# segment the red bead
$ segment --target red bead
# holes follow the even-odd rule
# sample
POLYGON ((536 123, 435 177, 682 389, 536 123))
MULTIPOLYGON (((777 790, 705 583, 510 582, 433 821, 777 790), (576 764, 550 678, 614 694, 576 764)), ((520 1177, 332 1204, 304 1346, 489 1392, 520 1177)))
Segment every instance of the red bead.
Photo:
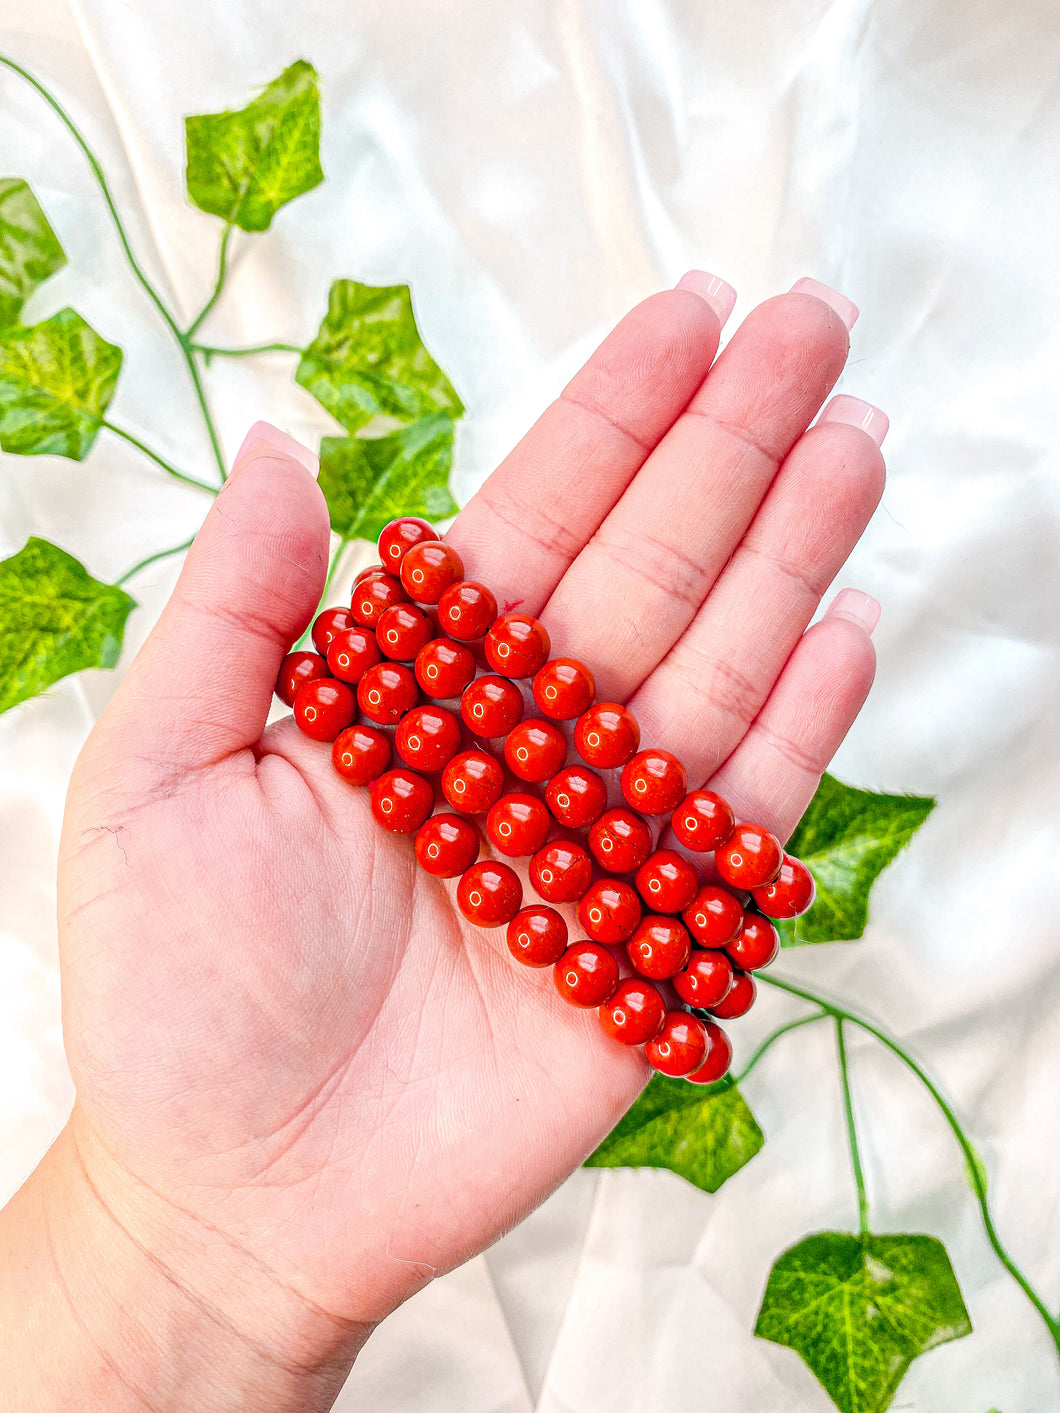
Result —
POLYGON ((439 700, 457 699, 475 676, 475 663, 472 654, 466 647, 443 638, 436 638, 420 649, 415 659, 414 673, 419 686, 426 695, 439 700))
POLYGON ((366 670, 357 687, 357 702, 363 714, 373 722, 384 725, 394 725, 418 702, 419 694, 414 675, 407 666, 390 662, 382 662, 366 670))
POLYGON ((506 864, 489 860, 473 864, 462 876, 457 888, 457 901, 463 915, 473 924, 483 927, 506 925, 520 909, 522 898, 522 886, 516 873, 506 864))
POLYGON ((546 802, 558 822, 570 828, 584 828, 594 823, 605 810, 607 799, 607 788, 600 776, 585 766, 575 764, 560 771, 550 779, 545 791, 546 802))
POLYGON ((815 884, 813 876, 805 864, 793 856, 784 854, 780 870, 776 878, 770 884, 750 890, 755 903, 762 912, 772 918, 787 919, 802 915, 812 906, 815 896, 815 884))
POLYGON ((672 813, 671 826, 677 839, 686 847, 697 852, 710 852, 722 844, 730 836, 735 825, 735 819, 731 808, 726 801, 712 791, 701 789, 690 792, 672 813))
POLYGON ((704 1024, 707 1045, 706 1058, 699 1069, 686 1076, 690 1082, 700 1084, 714 1083, 724 1077, 730 1066, 732 1057, 732 1048, 730 1040, 722 1028, 707 1020, 704 1024))
POLYGON ((592 703, 595 692, 595 680, 590 670, 577 660, 570 658, 556 658, 546 663, 536 674, 533 681, 533 693, 535 701, 544 715, 555 720, 571 720, 582 714, 592 703))
POLYGON ((624 797, 632 807, 650 815, 667 814, 684 799, 687 788, 687 778, 684 766, 672 752, 653 748, 639 752, 630 759, 622 771, 621 786, 624 797))
POLYGON ((436 814, 427 819, 418 830, 414 843, 417 862, 426 872, 438 877, 451 878, 463 874, 477 859, 480 847, 479 833, 469 821, 453 814, 436 814))
POLYGON ((341 731, 351 724, 356 714, 356 701, 353 691, 347 686, 330 678, 316 678, 303 683, 299 688, 293 704, 295 721, 303 733, 317 741, 334 741, 341 731))
POLYGON ((706 948, 721 948, 736 937, 743 925, 744 911, 739 901, 728 889, 718 885, 704 885, 697 893, 691 904, 682 913, 683 919, 696 941, 706 948))
POLYGON ((783 860, 783 851, 777 838, 761 824, 742 823, 737 825, 725 843, 715 851, 715 864, 722 878, 733 886, 743 889, 763 887, 777 877, 783 860))
POLYGON ((609 999, 618 985, 618 965, 614 956, 604 947, 592 942, 584 941, 572 944, 554 967, 554 981, 559 994, 572 1005, 585 1008, 597 1007, 609 999))
POLYGON ((673 985, 678 995, 686 1004, 702 1009, 709 1009, 723 1000, 728 994, 733 982, 733 966, 725 952, 695 948, 687 966, 673 978, 673 985))
POLYGON ((368 784, 386 771, 391 762, 391 746, 387 737, 375 727, 359 724, 348 727, 335 739, 332 749, 332 761, 336 772, 351 784, 361 786, 368 784))
POLYGON ((698 877, 692 865, 676 851, 663 849, 653 852, 637 871, 635 884, 641 896, 652 911, 658 913, 681 913, 692 901, 698 888, 698 877))
POLYGON ((414 660, 421 649, 431 641, 435 634, 435 624, 421 608, 411 604, 397 604, 386 610, 381 616, 376 628, 376 634, 379 650, 389 659, 410 662, 414 660))
POLYGON ((434 793, 429 782, 415 772, 403 767, 398 767, 385 773, 372 782, 369 788, 370 807, 377 822, 390 832, 409 833, 417 831, 430 815, 434 805, 434 793))
POLYGON ((706 1058, 708 1047, 708 1038, 704 1023, 683 1011, 667 1011, 659 1034, 645 1045, 645 1057, 654 1069, 672 1077, 688 1076, 702 1066, 706 1058))
POLYGON ((369 629, 356 625, 351 628, 336 633, 327 651, 327 664, 333 676, 349 684, 357 685, 366 670, 382 661, 375 634, 369 629))
POLYGON ((491 843, 501 853, 509 857, 528 857, 539 850, 547 838, 552 822, 550 814, 542 801, 526 793, 504 793, 487 814, 486 831, 491 843))
POLYGON ((500 676, 488 675, 478 678, 470 683, 461 697, 460 710, 465 723, 471 731, 478 735, 491 738, 507 735, 523 716, 523 699, 519 689, 500 676))
POLYGON ((351 594, 358 584, 371 577, 386 576, 387 572, 381 563, 367 566, 358 572, 354 580, 351 589, 351 594))
POLYGON ((495 758, 482 751, 470 750, 453 757, 445 767, 441 779, 442 793, 451 807, 465 814, 479 814, 487 812, 502 795, 504 776, 502 766, 495 758))
POLYGON ((534 967, 552 966, 562 957, 567 947, 568 929, 564 918, 552 908, 533 905, 518 912, 507 927, 507 944, 513 956, 523 964, 534 967))
POLYGON ((494 671, 510 678, 532 677, 544 665, 550 650, 550 640, 546 628, 534 617, 519 613, 508 613, 498 618, 491 627, 485 638, 484 649, 487 660, 494 671))
POLYGON ((578 916, 583 928, 593 940, 608 944, 626 942, 634 933, 641 917, 641 907, 637 895, 629 885, 607 877, 592 883, 579 902, 578 916))
POLYGON ((751 1008, 756 996, 756 984, 751 974, 734 969, 730 989, 723 999, 709 1007, 712 1014, 722 1019, 733 1019, 743 1016, 751 1008))
POLYGON ((355 626, 355 620, 350 610, 345 608, 330 608, 322 611, 314 621, 311 636, 317 651, 326 657, 328 648, 336 634, 355 626))
POLYGON ((351 596, 351 611, 353 620, 363 626, 375 628, 383 614, 391 607, 408 601, 408 597, 399 580, 391 575, 377 573, 369 576, 354 585, 351 596))
POLYGON ((477 581, 461 580, 445 590, 438 603, 438 625, 451 637, 460 641, 470 641, 481 638, 486 634, 497 614, 497 603, 494 594, 485 586, 477 581))
POLYGON ((429 523, 418 517, 401 517, 388 523, 381 532, 378 541, 378 547, 381 560, 391 574, 398 575, 405 556, 412 547, 426 541, 436 541, 440 537, 429 523))
POLYGON ((600 865, 612 873, 629 873, 640 867, 652 852, 653 838, 651 829, 643 819, 631 810, 617 808, 606 811, 591 827, 588 834, 589 847, 600 865))
POLYGON ((281 664, 275 689, 276 694, 285 705, 292 706, 298 688, 305 682, 328 676, 329 669, 325 657, 317 653, 305 651, 296 651, 286 655, 281 664))
POLYGON ((675 918, 652 914, 644 916, 626 947, 633 968, 642 975, 659 980, 671 978, 685 967, 691 954, 691 942, 687 929, 675 918))
POLYGON ((410 597, 420 603, 437 604, 446 590, 463 578, 464 570, 461 558, 453 548, 442 541, 423 541, 408 549, 403 558, 400 569, 401 584, 410 597))
POLYGON ((462 735, 460 723, 453 713, 442 707, 431 704, 414 708, 406 713, 399 722, 395 737, 395 747, 402 759, 415 769, 427 772, 440 771, 460 749, 462 735))
POLYGON ((776 957, 781 947, 777 930, 767 918, 751 914, 745 916, 744 924, 739 935, 727 945, 726 950, 736 966, 747 972, 758 970, 770 964, 776 957))
POLYGON ((599 769, 611 769, 623 766, 637 751, 640 740, 640 727, 630 711, 620 704, 605 702, 590 706, 578 720, 575 728, 574 743, 578 752, 588 764, 599 769))
POLYGON ((592 861, 584 847, 576 841, 555 840, 546 844, 535 854, 530 866, 530 881, 540 896, 551 902, 575 902, 584 895, 592 880, 592 861))
POLYGON ((632 977, 620 983, 608 1001, 600 1007, 599 1018, 604 1029, 613 1039, 629 1046, 644 1045, 653 1039, 660 1031, 665 1020, 666 1008, 658 989, 649 981, 632 977))
POLYGON ((532 719, 520 723, 511 729, 504 742, 504 757, 512 773, 523 780, 537 782, 548 780, 560 770, 566 757, 567 743, 562 730, 551 722, 532 719))

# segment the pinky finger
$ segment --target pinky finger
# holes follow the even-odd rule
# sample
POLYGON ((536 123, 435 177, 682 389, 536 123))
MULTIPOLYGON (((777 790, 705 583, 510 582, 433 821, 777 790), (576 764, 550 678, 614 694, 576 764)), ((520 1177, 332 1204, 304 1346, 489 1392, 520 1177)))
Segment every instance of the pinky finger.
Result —
POLYGON ((730 802, 738 819, 752 819, 772 829, 784 841, 790 836, 811 800, 823 774, 856 717, 870 689, 875 671, 875 655, 870 636, 879 612, 874 600, 856 591, 845 590, 837 596, 824 618, 803 635, 746 735, 707 784, 730 802))

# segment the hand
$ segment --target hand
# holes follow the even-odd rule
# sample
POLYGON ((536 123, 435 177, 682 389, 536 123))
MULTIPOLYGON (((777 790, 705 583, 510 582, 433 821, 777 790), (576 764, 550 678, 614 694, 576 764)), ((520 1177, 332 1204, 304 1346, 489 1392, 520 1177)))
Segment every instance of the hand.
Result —
MULTIPOLYGON (((71 782, 59 870, 65 1037, 78 1100, 61 1145, 109 1219, 211 1318, 300 1372, 347 1364, 367 1329, 429 1278, 480 1251, 542 1200, 608 1132, 648 1078, 643 1056, 607 1041, 593 1016, 566 1007, 545 975, 514 965, 500 933, 467 926, 453 906, 453 888, 417 871, 409 838, 386 835, 371 819, 366 797, 333 774, 328 748, 301 737, 290 718, 264 730, 278 665, 318 603, 328 559, 328 516, 305 453, 298 459, 261 440, 247 448, 196 539, 169 605, 87 741, 71 782)), ((714 365, 720 322, 708 299, 681 287, 646 300, 624 319, 458 518, 449 534, 470 575, 544 620, 555 647, 591 664, 602 697, 629 701, 648 743, 669 747, 747 817, 789 835, 868 690, 875 662, 866 626, 842 611, 803 631, 881 496, 883 460, 871 436, 832 419, 806 431, 846 361, 845 323, 821 298, 794 292, 756 308, 714 365)))

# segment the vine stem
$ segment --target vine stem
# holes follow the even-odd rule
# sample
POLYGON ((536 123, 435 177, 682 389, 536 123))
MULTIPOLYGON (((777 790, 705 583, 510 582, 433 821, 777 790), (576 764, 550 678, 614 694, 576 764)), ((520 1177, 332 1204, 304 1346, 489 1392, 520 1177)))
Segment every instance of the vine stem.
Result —
POLYGON ((100 424, 110 432, 132 445, 144 455, 171 476, 189 485, 205 491, 211 495, 216 495, 218 488, 215 486, 182 472, 127 430, 104 418, 100 424))
MULTIPOLYGON (((811 1015, 801 1017, 778 1027, 762 1041, 753 1053, 736 1080, 738 1084, 744 1081, 774 1044, 786 1034, 807 1025, 829 1018, 829 1012, 823 1009, 811 1015)), ((702 1012, 703 1017, 708 1013, 702 1012)))
POLYGON ((193 536, 186 541, 178 545, 158 551, 135 564, 118 578, 116 582, 117 586, 121 586, 150 565, 189 549, 195 537, 193 536))
POLYGON ((845 1021, 871 1035, 890 1051, 913 1073, 930 1095, 945 1119, 964 1156, 971 1185, 979 1206, 986 1235, 995 1255, 1035 1309, 1048 1330, 1060 1358, 1060 1315, 1054 1315, 1000 1240, 989 1205, 985 1176, 973 1147, 953 1109, 921 1066, 899 1043, 866 1019, 804 988, 780 978, 758 973, 758 979, 776 988, 817 1006, 838 1021, 845 1021))
POLYGON ((19 75, 40 95, 62 122, 84 156, 101 193, 116 230, 120 244, 134 276, 154 306, 180 348, 205 425, 222 482, 226 479, 227 474, 222 450, 192 350, 190 338, 178 325, 174 316, 138 261, 99 159, 78 126, 60 102, 40 80, 8 56, 0 54, 0 65, 19 75))
MULTIPOLYGON (((225 221, 219 250, 218 271, 213 291, 200 311, 184 333, 184 337, 191 341, 196 331, 205 320, 220 297, 226 280, 227 270, 228 247, 234 228, 231 222, 225 221)), ((192 348, 196 347, 192 342, 192 348)))
POLYGON ((857 1194, 860 1237, 864 1240, 870 1235, 869 1210, 864 1174, 854 1116, 845 1038, 843 1018, 834 1016, 844 1112, 852 1170, 857 1194))
POLYGON ((300 346, 279 342, 274 342, 240 348, 227 348, 201 344, 195 341, 191 346, 194 351, 202 355, 208 360, 216 356, 238 358, 272 352, 280 352, 302 354, 303 350, 300 346))

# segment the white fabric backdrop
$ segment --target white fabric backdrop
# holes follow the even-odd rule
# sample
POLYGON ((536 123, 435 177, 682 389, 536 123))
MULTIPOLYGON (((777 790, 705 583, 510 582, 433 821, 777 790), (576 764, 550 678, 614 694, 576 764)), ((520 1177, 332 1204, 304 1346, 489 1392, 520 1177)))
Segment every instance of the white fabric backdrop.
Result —
MULTIPOLYGON (((843 289, 863 310, 841 389, 878 403, 892 416, 886 500, 843 577, 882 600, 877 686, 835 769, 862 787, 938 794, 939 807, 910 850, 882 879, 864 942, 785 956, 783 971, 849 998, 906 1038, 958 1104, 989 1167, 1000 1230, 1042 1289, 1060 1303, 1060 1106, 1057 1102, 1060 915, 1060 648, 1057 450, 1060 10, 1049 0, 600 0, 471 0, 446 8, 405 0, 150 4, 150 0, 0 0, 5 48, 58 90, 100 147, 143 259, 188 316, 211 283, 219 226, 183 200, 181 115, 238 105, 296 56, 311 58, 323 75, 327 184, 280 213, 270 235, 234 241, 232 287, 208 327, 216 342, 303 341, 316 326, 333 276, 412 284, 425 338, 467 402, 455 489, 464 499, 615 319, 635 300, 698 264, 738 286, 737 320, 757 300, 808 273, 843 289)), ((829 1037, 823 1029, 789 1038, 745 1086, 770 1141, 752 1165, 712 1198, 663 1173, 579 1173, 535 1215, 481 1259, 417 1296, 371 1340, 337 1406, 389 1413, 702 1413, 775 1413, 832 1406, 795 1355, 749 1335, 771 1260, 802 1234, 855 1221, 829 1037)), ((1 718, 0 1198, 12 1193, 64 1121, 72 1095, 61 1046, 54 922, 54 862, 67 773, 116 676, 94 672, 1 718)), ((953 1143, 930 1104, 875 1047, 856 1041, 855 1078, 876 1227, 937 1233, 949 1247, 976 1331, 917 1362, 895 1405, 928 1413, 1057 1408, 1057 1370, 1041 1325, 988 1249, 953 1143)), ((0 77, 0 172, 31 180, 71 259, 33 301, 30 318, 72 303, 127 355, 113 414, 184 465, 208 465, 181 368, 124 264, 83 160, 37 98, 8 73, 0 77)), ((104 579, 193 530, 202 504, 110 439, 86 463, 5 457, 0 485, 0 553, 13 553, 32 532, 57 540, 104 579)), ((214 366, 209 378, 229 455, 258 415, 312 442, 331 426, 277 358, 214 366)), ((128 648, 139 646, 177 572, 172 562, 138 578, 128 648)), ((737 1033, 738 1060, 788 1007, 770 994, 737 1033)))

